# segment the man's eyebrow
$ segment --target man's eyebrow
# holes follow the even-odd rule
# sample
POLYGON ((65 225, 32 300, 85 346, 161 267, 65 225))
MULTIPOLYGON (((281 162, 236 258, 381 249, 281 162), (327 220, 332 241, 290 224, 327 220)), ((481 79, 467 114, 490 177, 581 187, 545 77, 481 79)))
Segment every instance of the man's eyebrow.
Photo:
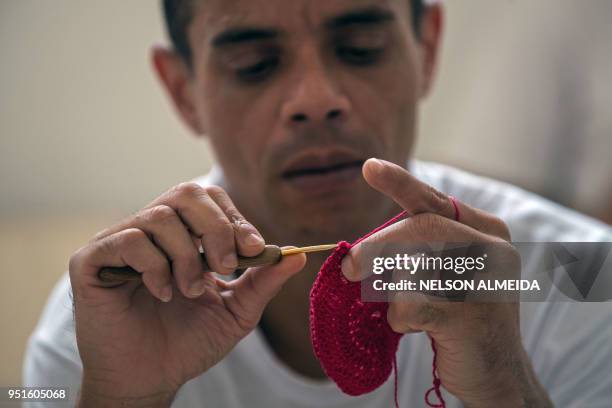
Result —
POLYGON ((391 11, 375 6, 356 10, 350 11, 330 19, 325 23, 325 26, 330 29, 336 29, 354 25, 359 25, 378 24, 390 21, 394 19, 394 15, 391 11))
POLYGON ((221 47, 227 45, 235 44, 260 40, 270 39, 278 37, 279 33, 278 31, 271 29, 248 27, 236 27, 224 31, 218 34, 213 39, 211 44, 215 47, 221 47))

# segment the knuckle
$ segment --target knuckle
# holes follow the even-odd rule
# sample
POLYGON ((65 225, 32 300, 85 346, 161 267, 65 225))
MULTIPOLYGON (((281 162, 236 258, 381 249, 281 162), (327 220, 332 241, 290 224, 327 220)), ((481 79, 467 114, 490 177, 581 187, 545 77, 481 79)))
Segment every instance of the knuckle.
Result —
POLYGON ((433 187, 428 185, 426 186, 425 201, 425 208, 431 208, 432 211, 436 213, 441 213, 447 209, 449 204, 450 204, 443 194, 433 187))
MULTIPOLYGON (((128 228, 118 233, 116 238, 119 245, 129 248, 137 245, 147 238, 147 236, 145 232, 137 228, 128 228)), ((114 241, 112 236, 107 239, 100 241, 100 245, 106 250, 111 251, 115 249, 114 241)))
POLYGON ((226 195, 226 193, 224 189, 216 185, 212 185, 204 188, 204 190, 208 195, 217 197, 226 195))
POLYGON ((115 251, 116 251, 117 247, 121 242, 123 238, 121 235, 121 231, 119 233, 106 237, 100 240, 95 243, 95 251, 104 255, 107 256, 115 251))
POLYGON ((232 207, 230 207, 226 210, 227 216, 233 225, 237 226, 241 226, 243 224, 248 224, 248 222, 242 215, 238 210, 232 207))
POLYGON ((190 199, 202 196, 206 194, 205 189, 195 182, 184 182, 175 186, 170 190, 170 194, 175 196, 180 199, 190 199))
POLYGON ((429 236, 431 232, 441 230, 442 225, 442 221, 441 217, 435 214, 429 213, 422 213, 412 217, 412 223, 414 228, 418 231, 426 233, 429 236))
POLYGON ((231 236, 233 240, 234 228, 232 222, 226 217, 219 217, 214 224, 215 233, 223 237, 223 238, 227 238, 231 236))
POLYGON ((69 263, 69 272, 71 275, 80 269, 80 265, 81 266, 83 262, 83 258, 86 256, 85 251, 86 253, 86 247, 82 247, 77 250, 70 256, 69 263))
POLYGON ((202 239, 205 252, 213 256, 209 260, 214 263, 220 260, 220 257, 224 256, 226 251, 233 251, 235 247, 235 231, 232 224, 226 218, 224 219, 220 217, 209 225, 209 230, 203 234, 202 239))
POLYGON ((94 235, 90 241, 90 242, 94 242, 99 240, 107 236, 110 229, 108 228, 107 228, 98 232, 94 235))
POLYGON ((388 320, 389 325, 392 329, 395 332, 400 333, 404 331, 405 329, 405 325, 400 319, 393 317, 388 318, 388 320))
POLYGON ((145 217, 152 222, 155 223, 165 224, 166 223, 173 222, 176 220, 177 216, 174 210, 170 207, 166 205, 158 205, 147 210, 145 217))
POLYGON ((233 223, 239 224, 243 222, 246 222, 244 218, 236 208, 224 189, 216 185, 212 185, 205 188, 206 193, 218 202, 229 219, 233 223))

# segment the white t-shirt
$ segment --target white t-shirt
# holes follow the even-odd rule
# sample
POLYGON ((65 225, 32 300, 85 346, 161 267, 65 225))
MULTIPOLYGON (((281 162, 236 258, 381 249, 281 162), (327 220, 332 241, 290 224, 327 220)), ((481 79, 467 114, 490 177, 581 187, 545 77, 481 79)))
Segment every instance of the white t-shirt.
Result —
MULTIPOLYGON (((531 359, 535 372, 557 407, 609 408, 612 404, 612 303, 541 302, 521 303, 521 327, 524 345, 531 359)), ((330 381, 315 381, 302 377, 278 360, 265 341, 260 331, 256 329, 242 340, 223 360, 205 373, 185 384, 177 394, 172 407, 368 407, 393 407, 393 376, 382 386, 370 394, 354 398, 344 394, 330 381)), ((412 173, 425 182, 446 193, 453 195, 465 203, 496 215, 508 223, 514 242, 612 242, 612 228, 606 225, 515 187, 438 164, 414 161, 410 166, 412 173)), ((68 277, 64 276, 53 291, 41 319, 29 341, 24 366, 24 386, 68 386, 73 397, 80 387, 81 365, 76 345, 68 277)), ((432 352, 427 337, 422 333, 402 337, 398 354, 398 393, 400 406, 424 407, 424 394, 431 385, 432 352)), ((448 408, 461 407, 460 402, 443 390, 448 408)), ((215 183, 221 173, 213 171, 209 176, 198 180, 202 183, 215 183)), ((612 260, 610 255, 604 265, 604 274, 612 273, 612 260)), ((45 403, 41 407, 64 406, 45 403)), ((523 271, 523 276, 528 279, 529 271, 523 271)))

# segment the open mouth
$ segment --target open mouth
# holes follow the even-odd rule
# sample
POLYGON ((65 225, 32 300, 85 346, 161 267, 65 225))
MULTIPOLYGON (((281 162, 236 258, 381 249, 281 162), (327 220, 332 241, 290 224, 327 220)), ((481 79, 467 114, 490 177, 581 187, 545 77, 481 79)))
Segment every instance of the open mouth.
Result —
POLYGON ((354 160, 350 161, 340 162, 327 165, 317 165, 297 168, 288 170, 282 173, 283 178, 288 179, 292 179, 311 176, 323 176, 347 170, 361 169, 362 166, 365 160, 354 160))

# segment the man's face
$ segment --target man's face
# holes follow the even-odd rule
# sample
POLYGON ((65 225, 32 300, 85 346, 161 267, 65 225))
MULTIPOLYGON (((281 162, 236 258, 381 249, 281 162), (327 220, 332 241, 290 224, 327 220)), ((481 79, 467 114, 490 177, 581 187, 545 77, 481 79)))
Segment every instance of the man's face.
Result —
POLYGON ((370 156, 404 164, 409 157, 414 140, 417 103, 427 85, 423 83, 422 53, 412 26, 409 0, 202 0, 194 2, 193 19, 188 31, 193 57, 193 75, 190 85, 194 111, 201 128, 209 137, 225 176, 225 187, 245 215, 254 219, 262 230, 300 243, 294 235, 305 237, 303 241, 348 238, 347 231, 365 231, 391 211, 391 203, 367 185, 361 175, 361 164, 370 156), (271 231, 273 225, 283 228, 285 233, 271 231))

